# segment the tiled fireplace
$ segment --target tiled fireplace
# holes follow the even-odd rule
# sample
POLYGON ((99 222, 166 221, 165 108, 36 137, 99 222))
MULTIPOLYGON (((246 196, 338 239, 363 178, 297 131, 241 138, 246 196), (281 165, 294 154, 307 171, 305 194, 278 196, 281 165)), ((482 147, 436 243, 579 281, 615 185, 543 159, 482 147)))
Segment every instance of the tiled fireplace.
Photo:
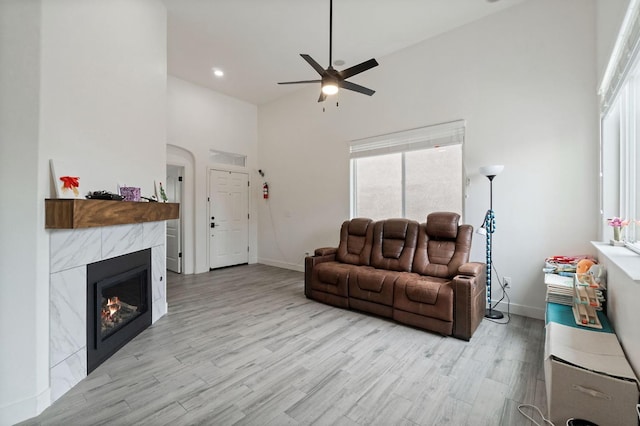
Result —
POLYGON ((165 221, 76 229, 54 230, 50 231, 50 373, 52 402, 59 398, 87 375, 87 265, 147 249, 151 249, 151 323, 155 322, 167 312, 165 270, 165 221))

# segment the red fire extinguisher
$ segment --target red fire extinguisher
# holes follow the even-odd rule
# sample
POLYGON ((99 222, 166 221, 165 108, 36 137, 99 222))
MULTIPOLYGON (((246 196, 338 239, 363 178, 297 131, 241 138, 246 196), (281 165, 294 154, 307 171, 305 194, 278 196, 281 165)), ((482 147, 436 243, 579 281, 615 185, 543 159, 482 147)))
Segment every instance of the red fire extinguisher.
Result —
POLYGON ((268 199, 269 197, 269 188, 267 183, 265 182, 263 185, 263 197, 264 199, 268 199))

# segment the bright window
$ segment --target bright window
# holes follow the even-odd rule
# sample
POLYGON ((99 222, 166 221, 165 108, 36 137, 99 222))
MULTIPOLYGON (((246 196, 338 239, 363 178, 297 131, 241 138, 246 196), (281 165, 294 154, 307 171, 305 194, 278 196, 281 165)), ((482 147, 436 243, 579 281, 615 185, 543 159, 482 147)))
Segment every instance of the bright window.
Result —
POLYGON ((464 121, 448 123, 351 142, 351 217, 367 217, 375 220, 402 217, 424 222, 429 213, 437 211, 453 211, 462 215, 463 207, 463 184, 464 178, 462 156, 462 144, 464 137, 464 121))
POLYGON ((354 185, 353 191, 354 209, 354 217, 367 217, 375 219, 403 217, 403 202, 402 153, 398 153, 356 159, 352 163, 352 173, 354 185))
POLYGON ((601 189, 602 241, 612 238, 612 231, 606 220, 613 217, 619 217, 630 221, 630 225, 623 229, 622 235, 630 249, 640 252, 640 199, 637 193, 640 188, 640 172, 638 168, 640 161, 640 49, 640 14, 639 1, 632 1, 626 16, 610 62, 607 68, 600 91, 602 97, 601 110, 601 189))
POLYGON ((637 64, 635 70, 622 87, 615 101, 602 119, 602 189, 603 241, 611 238, 612 231, 607 224, 607 219, 614 217, 630 220, 630 225, 623 229, 622 236, 632 248, 640 250, 640 225, 636 221, 640 220, 640 198, 636 192, 640 185, 638 171, 639 158, 640 120, 640 74, 637 64))

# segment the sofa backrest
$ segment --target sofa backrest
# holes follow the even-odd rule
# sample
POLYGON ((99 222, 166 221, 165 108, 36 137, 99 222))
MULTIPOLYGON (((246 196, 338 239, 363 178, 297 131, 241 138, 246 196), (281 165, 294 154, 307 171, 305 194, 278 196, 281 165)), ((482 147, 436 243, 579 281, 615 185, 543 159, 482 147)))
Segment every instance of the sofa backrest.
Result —
POLYGON ((459 225, 460 215, 452 212, 437 212, 428 214, 426 224, 421 224, 418 234, 418 240, 413 263, 412 271, 420 274, 444 278, 450 278, 456 275, 460 266, 468 262, 470 253, 473 229, 472 225, 459 225))
POLYGON ((340 241, 336 255, 336 260, 343 263, 358 265, 369 265, 372 245, 373 220, 366 218, 355 218, 342 223, 340 234, 340 241))
POLYGON ((375 222, 373 228, 373 244, 371 254, 371 266, 380 269, 399 271, 411 271, 417 240, 419 225, 416 221, 405 219, 388 219, 375 222))

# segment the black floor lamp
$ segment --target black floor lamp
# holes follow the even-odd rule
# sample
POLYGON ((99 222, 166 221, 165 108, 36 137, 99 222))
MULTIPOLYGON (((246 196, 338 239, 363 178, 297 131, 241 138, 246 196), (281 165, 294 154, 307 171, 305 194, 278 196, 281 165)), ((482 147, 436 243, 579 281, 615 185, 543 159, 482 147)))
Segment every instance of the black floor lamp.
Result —
POLYGON ((495 217, 492 205, 492 187, 493 179, 504 169, 504 165, 493 165, 491 166, 484 166, 480 168, 480 173, 487 177, 490 183, 490 207, 485 216, 484 222, 481 228, 482 230, 483 227, 486 235, 486 263, 487 267, 486 272, 487 301, 488 307, 485 312, 485 317, 492 319, 500 319, 504 317, 503 313, 492 308, 491 290, 492 288, 491 282, 492 274, 492 235, 495 231, 495 217))

